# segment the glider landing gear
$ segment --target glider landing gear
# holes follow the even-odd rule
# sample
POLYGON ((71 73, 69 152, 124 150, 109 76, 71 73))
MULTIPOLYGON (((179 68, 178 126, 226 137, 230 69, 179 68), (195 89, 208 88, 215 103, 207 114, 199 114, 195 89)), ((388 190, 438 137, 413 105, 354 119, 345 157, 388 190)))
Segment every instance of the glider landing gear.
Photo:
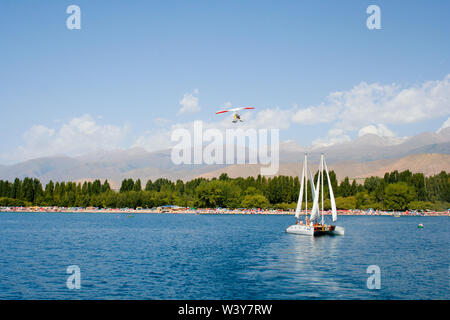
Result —
POLYGON ((232 122, 235 123, 239 122, 243 122, 243 120, 241 119, 239 114, 235 113, 233 116, 233 118, 232 122))

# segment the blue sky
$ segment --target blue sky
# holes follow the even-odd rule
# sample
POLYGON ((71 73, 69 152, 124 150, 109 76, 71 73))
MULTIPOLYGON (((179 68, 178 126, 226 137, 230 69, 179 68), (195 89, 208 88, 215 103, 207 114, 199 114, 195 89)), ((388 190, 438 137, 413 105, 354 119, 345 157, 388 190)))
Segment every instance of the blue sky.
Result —
POLYGON ((71 155, 107 148, 141 146, 153 151, 162 147, 170 129, 197 120, 207 121, 211 126, 224 127, 224 119, 214 115, 219 106, 230 103, 234 106, 253 106, 257 109, 246 117, 260 127, 279 126, 281 140, 294 140, 301 145, 339 142, 356 138, 362 129, 371 126, 380 134, 398 137, 410 136, 421 132, 438 130, 449 117, 450 31, 450 2, 444 1, 77 1, 16 1, 2 0, 0 6, 0 116, 3 120, 0 129, 0 163, 11 163, 46 154, 59 153, 71 155), (67 30, 66 25, 66 7, 76 3, 81 9, 81 30, 67 30), (381 8, 381 30, 369 30, 366 26, 366 8, 373 3, 381 8), (406 120, 398 115, 389 118, 386 113, 409 113, 405 96, 413 99, 411 117, 406 120), (185 95, 197 112, 180 112, 180 102, 185 95), (307 121, 305 110, 315 117, 330 115, 329 119, 307 121), (342 92, 346 98, 329 102, 332 92, 342 92), (358 104, 372 104, 372 111, 354 107, 358 104), (383 118, 372 112, 377 108, 382 109, 383 118), (336 110, 336 104, 347 105, 346 110, 336 110), (64 146, 78 144, 72 148, 64 146))

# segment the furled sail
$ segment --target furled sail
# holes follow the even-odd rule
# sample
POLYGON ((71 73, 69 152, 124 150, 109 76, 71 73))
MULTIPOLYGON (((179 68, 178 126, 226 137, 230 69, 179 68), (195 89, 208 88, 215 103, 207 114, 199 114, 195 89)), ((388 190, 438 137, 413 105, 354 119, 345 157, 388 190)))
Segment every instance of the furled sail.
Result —
MULTIPOLYGON (((303 195, 305 172, 305 167, 306 161, 305 162, 304 160, 302 173, 301 180, 301 184, 299 194, 299 196, 296 209, 295 216, 297 219, 299 218, 302 204, 303 195)), ((306 160, 306 155, 305 156, 305 160, 306 160)))
POLYGON ((337 220, 337 213, 335 200, 334 195, 332 188, 331 182, 328 171, 327 166, 325 160, 324 161, 325 171, 326 171, 328 183, 330 195, 330 199, 332 210, 332 220, 333 222, 337 220))

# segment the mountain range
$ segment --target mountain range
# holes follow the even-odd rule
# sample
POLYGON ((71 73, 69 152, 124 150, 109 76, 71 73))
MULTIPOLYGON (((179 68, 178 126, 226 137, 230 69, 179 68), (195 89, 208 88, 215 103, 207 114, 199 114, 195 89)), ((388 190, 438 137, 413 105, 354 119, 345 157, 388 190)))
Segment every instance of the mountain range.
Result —
MULTIPOLYGON (((321 153, 325 154, 330 170, 335 170, 339 180, 348 175, 351 178, 362 178, 372 175, 382 176, 387 171, 408 169, 414 172, 423 172, 428 175, 436 174, 443 170, 450 171, 450 127, 435 133, 428 132, 402 139, 394 139, 371 134, 367 134, 352 141, 319 148, 304 148, 292 141, 287 141, 280 144, 280 169, 278 174, 287 175, 299 175, 304 153, 308 153, 310 162, 317 163, 321 153)), ((149 179, 154 180, 161 177, 173 180, 179 179, 188 180, 198 177, 204 177, 209 178, 216 177, 225 171, 230 177, 243 176, 256 176, 259 172, 260 165, 247 164, 237 165, 175 165, 171 160, 171 149, 153 152, 148 152, 140 147, 126 150, 103 151, 76 157, 59 156, 38 158, 11 165, 0 165, 0 179, 12 181, 16 178, 33 177, 40 179, 44 184, 50 180, 57 181, 87 181, 97 179, 108 179, 112 187, 117 189, 124 178, 140 179, 144 183, 149 179)))
MULTIPOLYGON (((420 154, 410 155, 400 158, 384 159, 365 162, 346 161, 338 162, 328 165, 328 169, 336 172, 337 179, 340 181, 347 177, 358 180, 363 181, 366 177, 375 176, 383 177, 386 172, 409 170, 414 173, 420 172, 428 176, 436 174, 442 171, 450 172, 450 154, 432 154, 420 154)), ((231 178, 252 176, 257 177, 260 172, 261 165, 247 164, 245 165, 234 165, 202 174, 199 177, 210 179, 217 178, 224 172, 231 178)), ((300 176, 302 165, 301 161, 296 163, 281 163, 279 168, 278 175, 293 176, 300 176)), ((318 167, 318 163, 312 163, 308 162, 313 168, 318 167)))

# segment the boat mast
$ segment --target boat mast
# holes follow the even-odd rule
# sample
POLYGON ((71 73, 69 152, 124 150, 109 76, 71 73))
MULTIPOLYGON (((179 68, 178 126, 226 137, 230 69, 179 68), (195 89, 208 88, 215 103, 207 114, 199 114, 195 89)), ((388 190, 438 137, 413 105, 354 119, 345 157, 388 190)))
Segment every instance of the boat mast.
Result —
POLYGON ((322 226, 324 223, 324 192, 323 175, 323 154, 321 154, 320 172, 321 182, 321 187, 322 195, 321 193, 322 199, 322 226))
POLYGON ((308 172, 307 169, 307 154, 305 154, 305 161, 304 159, 305 165, 305 174, 306 172, 305 177, 305 219, 307 215, 307 191, 308 187, 307 182, 308 182, 307 173, 308 172))

